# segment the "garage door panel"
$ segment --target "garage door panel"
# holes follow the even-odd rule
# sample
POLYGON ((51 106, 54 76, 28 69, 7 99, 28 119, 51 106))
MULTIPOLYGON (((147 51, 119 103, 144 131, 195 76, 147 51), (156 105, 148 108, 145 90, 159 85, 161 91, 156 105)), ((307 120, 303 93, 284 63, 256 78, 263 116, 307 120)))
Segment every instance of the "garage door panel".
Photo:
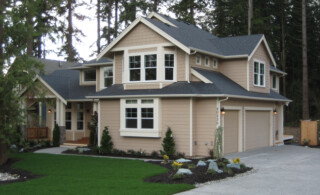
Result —
POLYGON ((246 146, 246 150, 248 149, 252 149, 256 148, 265 147, 269 146, 270 123, 270 112, 268 111, 246 111, 246 141, 245 139, 246 146))
POLYGON ((238 140, 239 134, 238 136, 239 123, 239 119, 238 115, 239 111, 234 111, 228 110, 224 116, 224 152, 225 154, 234 152, 238 152, 238 140))

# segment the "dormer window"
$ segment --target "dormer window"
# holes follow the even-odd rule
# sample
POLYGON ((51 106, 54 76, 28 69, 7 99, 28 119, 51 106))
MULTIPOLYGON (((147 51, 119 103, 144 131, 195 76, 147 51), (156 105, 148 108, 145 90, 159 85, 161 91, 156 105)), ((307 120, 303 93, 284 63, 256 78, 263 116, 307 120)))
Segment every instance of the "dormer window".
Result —
POLYGON ((94 69, 86 69, 88 70, 83 70, 84 80, 84 82, 89 82, 96 81, 96 70, 94 69))
POLYGON ((202 55, 198 54, 196 56, 196 63, 197 65, 201 65, 201 56, 202 55))
POLYGON ((265 87, 265 64, 262 62, 258 61, 254 61, 254 85, 256 86, 265 87))

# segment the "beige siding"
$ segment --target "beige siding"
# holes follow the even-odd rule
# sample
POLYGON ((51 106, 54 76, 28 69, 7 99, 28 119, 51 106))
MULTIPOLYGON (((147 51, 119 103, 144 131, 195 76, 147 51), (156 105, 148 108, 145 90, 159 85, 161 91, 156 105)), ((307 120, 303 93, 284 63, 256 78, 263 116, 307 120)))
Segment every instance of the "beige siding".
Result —
POLYGON ((128 53, 135 53, 148 52, 157 51, 157 48, 155 47, 151 48, 147 48, 141 49, 132 49, 128 50, 128 53))
POLYGON ((219 70, 220 60, 219 61, 218 59, 204 54, 198 53, 194 54, 193 54, 189 56, 189 63, 191 67, 200 68, 204 69, 217 71, 219 70), (201 56, 201 64, 196 64, 196 58, 197 54, 200 54, 201 56), (214 59, 218 60, 218 64, 218 68, 213 68, 214 60, 214 59), (205 63, 205 58, 206 56, 209 57, 209 66, 206 66, 205 63))
POLYGON ((152 30, 144 24, 140 23, 135 27, 119 42, 114 47, 114 48, 123 47, 133 46, 144 45, 153 44, 164 43, 168 42, 165 38, 160 35, 152 30))
POLYGON ((239 118, 239 111, 229 110, 227 110, 225 115, 223 116, 224 118, 224 154, 236 152, 238 152, 238 142, 239 118))
POLYGON ((114 55, 114 68, 115 66, 114 72, 114 76, 115 84, 121 84, 122 82, 122 69, 123 61, 122 63, 123 57, 123 52, 116 52, 114 55))
POLYGON ((245 142, 246 150, 269 146, 269 140, 270 128, 269 124, 270 118, 270 111, 246 111, 246 140, 245 142))
POLYGON ((176 49, 176 47, 175 46, 172 46, 168 47, 164 47, 164 51, 170 51, 174 52, 176 49))
POLYGON ((219 68, 220 72, 238 84, 244 88, 247 89, 247 60, 245 59, 237 59, 233 60, 220 60, 219 63, 219 68))
POLYGON ((186 61, 185 52, 180 49, 175 50, 177 51, 176 56, 177 54, 177 81, 186 81, 186 61))
POLYGON ((127 151, 128 149, 139 150, 141 149, 149 153, 153 151, 158 151, 162 149, 161 143, 167 129, 167 127, 171 127, 175 140, 176 145, 176 149, 178 152, 182 152, 188 155, 189 153, 189 129, 190 129, 188 120, 190 116, 189 113, 189 99, 162 99, 161 102, 162 108, 160 112, 162 117, 162 122, 160 121, 162 127, 161 131, 162 137, 160 138, 150 138, 128 137, 124 137, 120 136, 120 100, 100 100, 100 112, 101 110, 100 119, 101 123, 100 128, 101 129, 100 136, 102 135, 102 131, 105 126, 108 126, 112 139, 114 143, 114 148, 127 151))
POLYGON ((194 99, 193 106, 193 130, 194 136, 193 141, 194 155, 197 156, 207 156, 209 155, 209 151, 213 148, 215 129, 216 129, 216 100, 214 99, 207 99, 197 98, 199 99, 194 99))
POLYGON ((249 63, 249 79, 250 91, 258 92, 263 93, 269 93, 270 89, 270 70, 269 66, 273 63, 272 62, 270 58, 265 45, 262 42, 255 52, 249 63), (254 83, 254 60, 257 60, 265 62, 265 87, 260 87, 254 86, 253 81, 254 83))
POLYGON ((124 84, 125 86, 124 85, 125 90, 129 90, 142 89, 159 89, 160 87, 160 83, 142 83, 138 84, 124 84))
POLYGON ((103 83, 101 83, 101 80, 100 75, 101 77, 100 72, 100 67, 97 67, 96 70, 96 91, 99 91, 101 87, 101 85, 103 85, 103 83))
POLYGON ((202 81, 193 75, 191 75, 190 80, 190 81, 195 82, 200 82, 202 81))

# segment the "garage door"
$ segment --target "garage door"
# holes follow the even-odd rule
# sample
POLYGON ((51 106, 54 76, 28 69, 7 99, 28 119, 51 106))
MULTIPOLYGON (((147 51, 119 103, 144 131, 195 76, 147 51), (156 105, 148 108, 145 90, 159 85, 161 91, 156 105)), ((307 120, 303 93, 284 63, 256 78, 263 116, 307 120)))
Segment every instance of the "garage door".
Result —
POLYGON ((246 150, 248 149, 252 149, 256 148, 265 147, 269 146, 270 123, 270 111, 246 111, 246 135, 245 146, 246 150))
POLYGON ((238 128, 239 123, 239 119, 238 115, 239 111, 235 111, 227 110, 224 116, 224 154, 235 152, 238 152, 238 132, 239 126, 238 128))

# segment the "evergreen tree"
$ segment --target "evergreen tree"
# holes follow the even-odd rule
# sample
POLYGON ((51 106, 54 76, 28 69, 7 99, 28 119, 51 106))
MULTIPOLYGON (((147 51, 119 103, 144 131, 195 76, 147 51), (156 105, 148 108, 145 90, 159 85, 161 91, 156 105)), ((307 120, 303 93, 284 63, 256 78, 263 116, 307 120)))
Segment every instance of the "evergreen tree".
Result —
POLYGON ((60 129, 57 123, 56 122, 53 130, 53 146, 55 147, 59 147, 60 145, 60 129))
POLYGON ((89 124, 90 134, 89 146, 97 146, 97 134, 98 120, 98 116, 97 112, 93 112, 95 113, 91 116, 91 123, 89 124))
POLYGON ((101 139, 99 151, 102 154, 110 154, 112 152, 113 146, 113 142, 110 140, 112 139, 110 135, 109 136, 109 132, 108 127, 105 127, 103 131, 103 133, 101 139))
POLYGON ((175 142, 173 137, 171 128, 169 126, 168 129, 167 129, 165 138, 164 138, 162 143, 163 151, 160 152, 164 155, 165 154, 169 156, 170 157, 174 156, 175 152, 175 142))

